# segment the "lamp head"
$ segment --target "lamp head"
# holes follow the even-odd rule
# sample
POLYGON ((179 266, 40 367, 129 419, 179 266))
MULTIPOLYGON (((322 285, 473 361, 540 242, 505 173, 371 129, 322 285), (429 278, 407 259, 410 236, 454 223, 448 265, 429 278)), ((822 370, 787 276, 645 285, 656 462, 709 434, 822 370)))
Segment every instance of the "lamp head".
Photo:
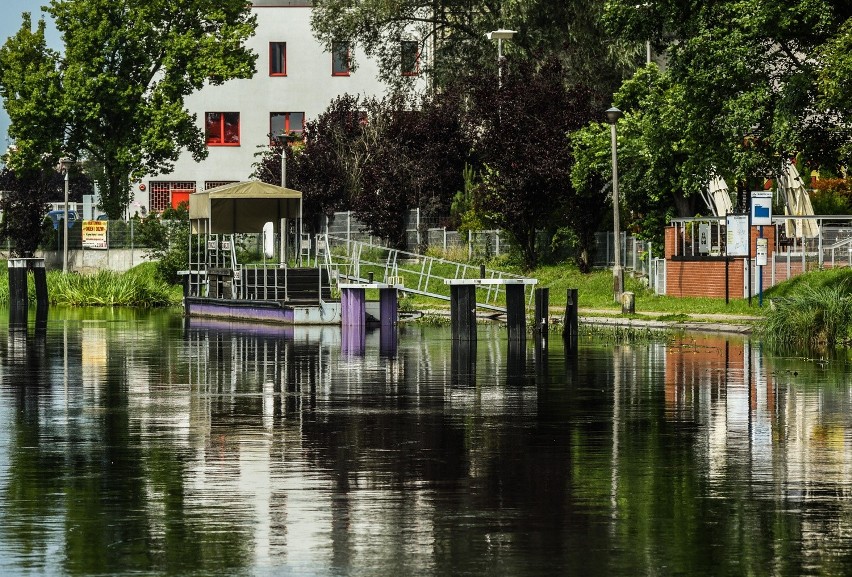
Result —
POLYGON ((490 40, 511 40, 513 36, 517 31, 505 29, 501 29, 503 28, 497 30, 486 33, 486 37, 490 40))
POLYGON ((612 124, 616 124, 616 123, 623 115, 622 111, 616 107, 612 107, 606 110, 606 114, 608 123, 612 124))
POLYGON ((73 159, 66 157, 62 157, 59 161, 59 171, 63 174, 67 174, 71 167, 74 163, 73 159))

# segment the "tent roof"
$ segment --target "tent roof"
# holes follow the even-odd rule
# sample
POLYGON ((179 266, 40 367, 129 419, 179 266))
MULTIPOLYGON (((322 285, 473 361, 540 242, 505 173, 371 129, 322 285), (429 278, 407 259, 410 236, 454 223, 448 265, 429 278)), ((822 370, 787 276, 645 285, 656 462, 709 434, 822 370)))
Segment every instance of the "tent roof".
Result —
POLYGON ((260 232, 266 222, 277 222, 283 218, 301 218, 302 192, 257 181, 246 181, 233 183, 194 193, 189 196, 189 213, 190 221, 209 220, 209 226, 200 228, 197 222, 193 222, 193 230, 206 229, 209 233, 220 234, 249 233, 260 232))

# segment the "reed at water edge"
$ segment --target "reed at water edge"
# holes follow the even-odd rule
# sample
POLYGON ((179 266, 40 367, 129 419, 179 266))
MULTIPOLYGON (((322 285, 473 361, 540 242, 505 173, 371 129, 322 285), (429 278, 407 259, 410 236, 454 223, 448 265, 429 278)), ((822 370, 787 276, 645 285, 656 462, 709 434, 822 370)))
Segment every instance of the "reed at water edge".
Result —
MULTIPOLYGON (((181 287, 167 283, 157 276, 155 263, 144 263, 122 273, 104 270, 91 274, 65 273, 53 270, 47 272, 48 296, 50 305, 81 306, 122 306, 146 308, 166 307, 180 305, 182 297, 181 287)), ((9 302, 8 268, 0 262, 0 306, 8 306, 9 302)), ((30 280, 28 287, 30 304, 35 304, 35 284, 30 280)))

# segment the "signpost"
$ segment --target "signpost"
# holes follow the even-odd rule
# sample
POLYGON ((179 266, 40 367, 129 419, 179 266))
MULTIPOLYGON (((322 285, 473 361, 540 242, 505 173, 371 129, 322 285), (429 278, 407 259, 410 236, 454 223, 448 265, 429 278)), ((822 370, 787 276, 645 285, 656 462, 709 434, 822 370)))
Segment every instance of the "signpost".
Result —
POLYGON ((762 307, 762 288, 763 266, 767 265, 768 244, 767 239, 763 239, 763 225, 772 226, 772 199, 773 195, 772 191, 751 191, 751 220, 753 225, 757 225, 759 233, 756 246, 756 264, 758 271, 758 304, 762 307))

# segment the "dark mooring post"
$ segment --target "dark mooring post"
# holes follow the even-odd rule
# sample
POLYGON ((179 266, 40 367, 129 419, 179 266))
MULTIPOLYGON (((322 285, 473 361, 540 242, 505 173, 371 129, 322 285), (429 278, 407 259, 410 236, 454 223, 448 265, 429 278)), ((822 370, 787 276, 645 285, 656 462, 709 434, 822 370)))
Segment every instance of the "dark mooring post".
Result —
POLYGON ((394 287, 379 288, 380 325, 382 330, 395 328, 398 321, 398 290, 394 287))
POLYGON ((563 336, 568 337, 576 337, 578 333, 578 289, 568 289, 566 307, 563 326, 563 336))
POLYGON ((30 259, 31 260, 36 296, 36 300, 37 312, 46 311, 48 307, 48 293, 45 268, 44 259, 30 259))
POLYGON ((523 340, 526 336, 526 322, 525 299, 524 284, 506 284, 506 302, 508 333, 509 340, 523 340))
POLYGON ((544 287, 534 288, 535 312, 534 330, 542 335, 546 336, 548 332, 549 318, 549 288, 544 287))
POLYGON ((27 288, 27 272, 25 259, 10 258, 7 263, 8 269, 9 299, 9 324, 13 326, 26 326, 27 322, 28 301, 27 288))
POLYGON ((474 284, 451 284, 450 288, 451 322, 452 335, 454 340, 476 340, 476 301, 475 290, 476 288, 474 284))

